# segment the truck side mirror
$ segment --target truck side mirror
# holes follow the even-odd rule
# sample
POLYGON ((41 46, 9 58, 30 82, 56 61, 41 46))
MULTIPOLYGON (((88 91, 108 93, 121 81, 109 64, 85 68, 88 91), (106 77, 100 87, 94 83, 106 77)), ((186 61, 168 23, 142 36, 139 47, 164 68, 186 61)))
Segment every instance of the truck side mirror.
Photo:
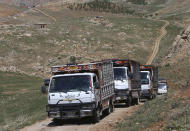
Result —
POLYGON ((100 86, 98 81, 96 82, 95 83, 95 89, 99 89, 100 86))
POLYGON ((47 86, 49 86, 50 80, 51 79, 45 79, 44 81, 44 85, 47 86))
POLYGON ((44 85, 42 86, 41 87, 41 91, 43 94, 47 93, 46 86, 44 85))

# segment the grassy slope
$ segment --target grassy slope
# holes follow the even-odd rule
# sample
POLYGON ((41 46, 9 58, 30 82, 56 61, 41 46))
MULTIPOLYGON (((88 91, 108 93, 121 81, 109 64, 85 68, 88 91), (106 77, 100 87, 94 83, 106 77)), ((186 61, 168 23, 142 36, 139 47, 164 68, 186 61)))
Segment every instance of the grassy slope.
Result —
POLYGON ((29 124, 33 123, 37 120, 43 119, 46 117, 45 108, 46 100, 46 96, 40 93, 40 87, 42 83, 40 78, 32 77, 15 73, 8 73, 0 72, 0 80, 1 78, 0 85, 0 111, 1 109, 0 116, 0 130, 10 130, 10 131, 18 129, 29 124))
MULTIPOLYGON (((120 57, 124 58, 126 57, 141 61, 141 62, 145 63, 147 56, 151 51, 149 49, 157 36, 159 35, 159 29, 163 23, 150 20, 142 18, 122 15, 115 15, 109 14, 97 13, 78 11, 73 11, 62 9, 58 11, 54 11, 47 9, 42 9, 47 13, 57 18, 57 22, 48 25, 46 29, 42 30, 38 30, 32 26, 26 27, 17 27, 1 28, 2 32, 3 32, 0 36, 2 38, 0 41, 2 43, 0 46, 0 56, 3 56, 4 62, 0 64, 5 66, 10 65, 14 65, 20 69, 31 73, 36 72, 40 73, 38 69, 34 69, 35 66, 40 64, 41 72, 44 65, 48 70, 51 65, 66 63, 70 56, 76 55, 82 62, 86 61, 97 60, 108 58, 113 58, 120 57), (91 20, 97 16, 103 16, 103 22, 97 25, 92 23, 91 20), (53 62, 49 62, 50 58, 56 61, 53 62), (111 28, 108 24, 112 24, 111 28), (32 35, 27 37, 27 34, 32 35), (11 33, 13 35, 8 35, 11 33)), ((37 12, 32 12, 27 16, 19 18, 28 22, 33 20, 33 16, 37 19, 43 20, 44 21, 48 19, 48 18, 37 12)))
MULTIPOLYGON (((166 96, 161 97, 151 101, 146 102, 136 113, 129 118, 120 123, 116 126, 116 130, 130 130, 128 131, 147 130, 157 130, 170 131, 174 130, 181 131, 186 131, 190 130, 190 102, 189 104, 190 99, 190 95, 187 93, 183 96, 184 92, 188 92, 190 91, 190 86, 187 86, 186 83, 189 80, 190 64, 189 62, 181 60, 178 65, 168 65, 161 67, 159 67, 159 76, 166 77, 168 81, 170 89, 168 95, 166 96)), ((183 58, 186 59, 188 58, 183 58)))
POLYGON ((166 96, 150 101, 146 102, 134 115, 128 118, 121 123, 116 126, 117 130, 127 130, 131 131, 144 130, 162 130, 166 131, 175 130, 190 130, 190 126, 189 122, 190 118, 190 112, 189 114, 190 108, 190 104, 188 103, 188 99, 179 98, 175 98, 171 89, 170 91, 171 93, 166 96))

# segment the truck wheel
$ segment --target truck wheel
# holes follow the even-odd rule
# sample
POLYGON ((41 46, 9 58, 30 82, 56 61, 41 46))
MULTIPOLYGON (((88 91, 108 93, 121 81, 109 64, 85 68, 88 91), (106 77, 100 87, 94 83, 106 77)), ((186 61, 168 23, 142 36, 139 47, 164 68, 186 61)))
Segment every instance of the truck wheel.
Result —
POLYGON ((95 123, 99 122, 100 118, 100 108, 97 108, 97 110, 96 108, 92 117, 92 122, 95 123))
POLYGON ((114 104, 112 101, 111 106, 111 112, 114 112, 115 109, 114 104))
POLYGON ((153 99, 153 95, 152 94, 149 96, 149 100, 152 100, 153 99))
POLYGON ((105 114, 108 115, 112 112, 112 105, 109 101, 109 106, 108 107, 105 111, 105 114))
POLYGON ((153 99, 157 98, 156 97, 156 94, 153 94, 153 99))
POLYGON ((126 106, 129 107, 132 105, 132 97, 130 96, 129 95, 128 100, 126 103, 126 106))
POLYGON ((60 119, 54 118, 53 121, 54 124, 58 125, 62 123, 62 120, 60 119))
POLYGON ((138 105, 140 103, 140 99, 138 98, 134 99, 134 100, 133 104, 136 105, 138 105))

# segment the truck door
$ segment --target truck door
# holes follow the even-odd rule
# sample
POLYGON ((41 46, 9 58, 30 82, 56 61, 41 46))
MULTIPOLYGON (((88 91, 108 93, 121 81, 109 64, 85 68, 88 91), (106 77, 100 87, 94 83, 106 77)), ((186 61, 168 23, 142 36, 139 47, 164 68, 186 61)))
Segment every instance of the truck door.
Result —
POLYGON ((96 101, 100 101, 100 95, 101 97, 100 92, 100 85, 96 75, 94 76, 93 77, 93 84, 95 96, 96 101))
POLYGON ((130 91, 131 89, 132 83, 131 82, 132 76, 131 75, 133 74, 130 73, 128 68, 126 68, 126 74, 127 78, 126 79, 128 83, 128 87, 130 91))

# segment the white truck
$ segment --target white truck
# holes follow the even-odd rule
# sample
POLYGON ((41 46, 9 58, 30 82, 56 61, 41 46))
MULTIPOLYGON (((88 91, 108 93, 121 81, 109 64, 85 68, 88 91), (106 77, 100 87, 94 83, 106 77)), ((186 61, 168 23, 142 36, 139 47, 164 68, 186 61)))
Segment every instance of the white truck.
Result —
POLYGON ((140 65, 138 62, 131 60, 127 60, 113 59, 114 69, 114 75, 115 89, 116 99, 116 103, 126 103, 127 106, 131 106, 133 102, 133 104, 138 104, 139 102, 141 86, 140 71, 140 65))
POLYGON ((158 83, 158 88, 157 95, 160 95, 167 94, 168 90, 167 80, 164 78, 159 78, 158 83))
MULTIPOLYGON (((113 65, 112 61, 101 61, 99 62, 90 63, 84 64, 76 64, 57 66, 52 66, 52 76, 50 80, 48 92, 48 104, 46 108, 49 117, 54 119, 55 122, 66 119, 90 117, 93 123, 98 122, 103 112, 108 114, 113 112, 115 99, 114 87, 113 65)), ((45 86, 41 87, 45 88, 45 86)))
POLYGON ((158 68, 154 66, 148 65, 142 65, 141 67, 140 65, 141 71, 141 99, 152 99, 156 97, 158 88, 158 68))

